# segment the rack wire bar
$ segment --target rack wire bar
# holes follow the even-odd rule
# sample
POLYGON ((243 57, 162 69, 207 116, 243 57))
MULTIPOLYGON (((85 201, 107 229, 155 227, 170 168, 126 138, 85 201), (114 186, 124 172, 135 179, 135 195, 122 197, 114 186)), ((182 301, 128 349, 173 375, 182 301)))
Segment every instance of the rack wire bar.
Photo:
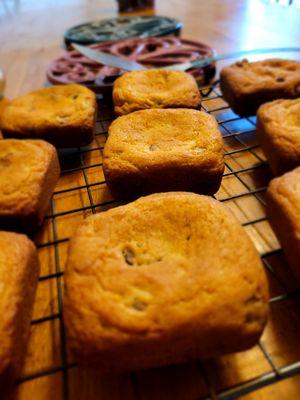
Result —
MULTIPOLYGON (((277 370, 277 373, 274 371, 264 374, 257 378, 250 380, 239 385, 233 387, 219 394, 218 395, 218 400, 231 400, 236 399, 242 396, 271 384, 298 374, 300 374, 300 361, 281 368, 277 370)), ((208 396, 205 400, 212 400, 208 396)))
MULTIPOLYGON (((32 320, 32 327, 58 320, 59 324, 60 350, 60 365, 51 366, 25 374, 18 379, 17 384, 61 372, 63 380, 61 399, 70 400, 69 379, 69 370, 77 366, 68 360, 68 354, 63 322, 63 287, 64 263, 62 250, 70 239, 69 235, 60 233, 61 219, 66 217, 71 218, 76 216, 83 219, 87 215, 98 212, 122 204, 112 198, 97 196, 106 187, 102 171, 102 152, 107 134, 107 128, 112 119, 111 106, 102 99, 99 104, 100 114, 96 123, 97 131, 95 141, 90 148, 79 148, 60 152, 63 179, 73 174, 78 178, 74 180, 70 179, 68 185, 58 186, 52 196, 50 213, 46 217, 45 224, 50 230, 50 235, 38 236, 37 247, 39 251, 53 250, 54 264, 54 271, 44 271, 39 278, 40 283, 53 280, 56 282, 57 308, 51 313, 47 313, 32 320), (59 206, 61 198, 65 196, 77 196, 85 199, 79 208, 76 203, 65 209, 59 206), (97 171, 94 176, 91 171, 97 171)), ((258 232, 261 225, 268 225, 265 209, 264 195, 268 181, 271 177, 267 164, 258 146, 255 135, 255 118, 242 118, 233 113, 223 99, 217 83, 202 89, 202 109, 215 116, 219 123, 219 127, 223 137, 226 149, 225 156, 225 170, 221 190, 215 196, 218 200, 236 208, 239 214, 242 226, 247 230, 258 232), (247 200, 255 202, 261 213, 252 215, 250 202, 246 207, 239 204, 247 200), (262 183, 254 177, 262 175, 267 177, 262 183)), ((210 391, 209 397, 203 396, 194 400, 234 399, 281 380, 300 374, 300 360, 279 366, 266 345, 262 340, 257 347, 271 371, 231 386, 219 389, 214 387, 204 362, 198 364, 210 391)), ((274 294, 270 300, 271 305, 280 304, 285 301, 300 300, 300 288, 289 288, 273 266, 272 261, 284 258, 278 245, 269 245, 269 236, 263 239, 267 244, 260 249, 261 257, 266 270, 277 281, 281 291, 274 294)), ((130 378, 136 400, 141 397, 138 374, 132 373, 130 378)))
MULTIPOLYGON (((66 339, 63 321, 63 300, 62 277, 60 274, 61 270, 60 269, 60 260, 58 248, 58 243, 55 243, 54 246, 55 266, 56 274, 57 274, 56 281, 57 290, 58 308, 59 312, 57 312, 60 324, 59 328, 61 349, 61 361, 63 365, 67 365, 67 358, 66 339)), ((63 373, 62 399, 69 399, 68 370, 64 368, 63 373)), ((55 217, 53 217, 52 229, 53 237, 57 242, 57 227, 55 217)), ((55 204, 52 196, 51 203, 51 208, 52 214, 55 214, 55 204)), ((49 315, 48 319, 51 317, 49 315)))

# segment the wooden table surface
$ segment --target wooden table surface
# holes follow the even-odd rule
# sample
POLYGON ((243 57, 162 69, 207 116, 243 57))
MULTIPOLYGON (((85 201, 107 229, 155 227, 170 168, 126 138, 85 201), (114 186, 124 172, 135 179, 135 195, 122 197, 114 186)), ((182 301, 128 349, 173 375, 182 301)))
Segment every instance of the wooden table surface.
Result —
MULTIPOLYGON (((116 1, 110 0, 63 0, 59 1, 47 0, 40 1, 30 0, 0 0, 0 64, 5 70, 7 77, 7 96, 12 97, 40 87, 45 81, 45 69, 50 61, 63 50, 63 43, 62 39, 64 31, 71 26, 87 21, 113 17, 117 15, 116 1)), ((184 23, 183 35, 188 38, 201 40, 209 44, 219 52, 223 52, 263 47, 298 46, 300 33, 300 8, 269 5, 260 0, 156 0, 156 13, 177 18, 184 23)))
MULTIPOLYGON (((28 353, 22 376, 27 378, 17 385, 13 395, 13 399, 24 400, 80 399, 89 400, 127 400, 137 398, 145 400, 168 399, 201 399, 207 396, 217 400, 217 393, 262 375, 278 371, 282 367, 300 360, 300 304, 297 296, 289 296, 271 304, 270 321, 262 338, 261 345, 241 354, 231 355, 215 360, 114 377, 102 377, 95 371, 87 371, 77 367, 62 369, 62 364, 71 365, 72 360, 61 344, 64 334, 60 318, 60 288, 69 238, 80 221, 93 211, 102 211, 112 199, 104 184, 101 166, 103 146, 108 123, 105 119, 98 127, 100 132, 90 150, 80 155, 80 167, 69 173, 63 174, 57 186, 52 204, 52 217, 47 219, 42 230, 35 239, 39 247, 39 255, 42 268, 35 307, 28 353), (64 211, 85 207, 83 211, 64 214, 64 211), (50 241, 52 246, 41 246, 50 241), (68 377, 68 385, 63 384, 68 377), (59 244, 53 244, 58 238, 59 244)), ((0 64, 4 69, 7 81, 5 95, 10 98, 41 87, 45 82, 45 70, 50 61, 63 51, 63 33, 68 27, 87 21, 117 16, 116 3, 112 0, 42 0, 0 0, 0 64)), ((299 46, 300 28, 300 9, 267 4, 258 0, 157 0, 155 13, 179 18, 184 24, 182 36, 203 41, 221 52, 263 47, 299 46)), ((260 149, 256 147, 255 130, 250 121, 231 118, 225 104, 216 91, 203 105, 220 119, 227 118, 221 129, 230 133, 248 128, 249 134, 240 139, 234 136, 226 138, 226 175, 217 198, 226 202, 244 225, 260 253, 265 256, 278 249, 278 244, 265 218, 263 192, 259 188, 265 185, 271 177, 260 149), (238 197, 246 191, 249 195, 238 197), (239 150, 242 145, 247 151, 239 150), (254 146, 251 151, 247 146, 254 146)), ((264 262, 273 273, 268 273, 272 298, 283 296, 298 289, 281 253, 264 262)), ((288 400, 300 398, 300 374, 240 397, 249 400, 288 400)), ((286 54, 285 56, 300 59, 300 54, 286 54)), ((73 168, 71 156, 66 168, 73 168)))

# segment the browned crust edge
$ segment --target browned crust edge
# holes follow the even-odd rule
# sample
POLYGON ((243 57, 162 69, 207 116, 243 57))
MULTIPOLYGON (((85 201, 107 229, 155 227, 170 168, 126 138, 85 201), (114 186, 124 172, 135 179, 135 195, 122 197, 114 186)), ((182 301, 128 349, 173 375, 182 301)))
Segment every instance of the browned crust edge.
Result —
POLYGON ((279 192, 278 188, 282 177, 276 178, 271 181, 266 192, 267 216, 274 231, 281 245, 287 260, 296 278, 300 281, 300 238, 299 233, 296 229, 295 225, 297 222, 297 218, 293 218, 293 205, 289 198, 283 196, 279 192))
POLYGON ((50 144, 46 143, 49 147, 51 146, 51 154, 45 176, 41 185, 40 190, 35 208, 27 213, 11 215, 0 215, 0 229, 4 230, 20 232, 21 233, 25 233, 32 236, 40 225, 41 225, 46 212, 49 207, 49 202, 56 184, 60 175, 60 167, 57 153, 55 149, 50 144))
POLYGON ((27 349, 27 344, 30 332, 30 324, 32 316, 33 308, 38 282, 38 278, 40 270, 40 266, 35 246, 28 238, 22 235, 9 233, 15 237, 15 240, 20 241, 20 238, 24 243, 24 250, 26 261, 23 265, 20 262, 20 267, 17 279, 13 283, 19 287, 18 293, 21 294, 22 298, 17 304, 17 308, 13 318, 14 318, 14 326, 12 331, 13 337, 13 352, 11 362, 4 371, 1 371, 0 378, 0 391, 2 395, 4 395, 3 399, 8 396, 13 383, 21 371, 24 363, 27 349))

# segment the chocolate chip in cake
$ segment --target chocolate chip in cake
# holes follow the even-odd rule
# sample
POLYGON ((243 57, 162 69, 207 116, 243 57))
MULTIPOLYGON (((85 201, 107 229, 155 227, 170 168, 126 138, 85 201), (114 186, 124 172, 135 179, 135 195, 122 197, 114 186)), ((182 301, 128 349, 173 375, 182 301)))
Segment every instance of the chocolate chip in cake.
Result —
POLYGON ((133 265, 134 263, 134 253, 131 249, 127 248, 124 248, 122 252, 123 256, 125 260, 128 265, 133 265))
POLYGON ((143 311, 147 308, 147 304, 145 302, 135 299, 135 300, 132 305, 132 309, 133 308, 138 311, 143 311))

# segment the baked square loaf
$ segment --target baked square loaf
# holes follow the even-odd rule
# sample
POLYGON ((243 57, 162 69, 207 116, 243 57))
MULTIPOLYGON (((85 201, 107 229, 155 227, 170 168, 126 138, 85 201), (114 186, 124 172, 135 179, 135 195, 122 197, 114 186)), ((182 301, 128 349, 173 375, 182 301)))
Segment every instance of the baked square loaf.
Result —
POLYGON ((260 107, 257 114, 257 134, 262 148, 272 171, 276 175, 280 175, 300 165, 300 98, 291 100, 277 100, 265 104, 260 107))
POLYGON ((140 109, 157 108, 200 108, 200 93, 195 79, 189 74, 181 71, 163 70, 158 70, 150 69, 146 70, 136 71, 125 73, 114 82, 113 93, 114 110, 117 115, 124 115, 140 109))
POLYGON ((119 198, 134 197, 143 194, 171 191, 191 191, 206 194, 214 194, 219 188, 224 170, 223 143, 216 120, 208 114, 202 111, 187 109, 151 109, 138 111, 118 118, 109 126, 109 136, 104 149, 103 171, 109 187, 114 195, 119 198))
POLYGON ((28 138, 45 140, 60 148, 83 146, 92 142, 94 135, 96 111, 96 96, 92 91, 81 85, 63 85, 59 86, 54 86, 38 90, 12 100, 5 108, 1 120, 1 130, 5 138, 17 138, 21 139, 28 138))
POLYGON ((300 280, 300 195, 300 166, 292 171, 272 180, 266 193, 267 205, 267 213, 271 224, 281 244, 286 257, 296 277, 300 280))
POLYGON ((29 233, 33 233, 36 228, 40 225, 49 206, 49 201, 60 174, 60 169, 56 149, 50 144, 44 141, 38 140, 22 140, 8 139, 0 141, 0 229, 5 230, 14 230, 29 233))
POLYGON ((214 357, 226 353, 244 350, 256 344, 266 323, 268 294, 267 283, 260 259, 252 243, 238 222, 228 209, 213 198, 189 193, 172 192, 152 195, 123 206, 86 218, 71 241, 65 276, 64 312, 69 344, 77 361, 82 364, 99 367, 102 371, 116 371, 133 370, 183 362, 198 358, 214 357))
POLYGON ((39 272, 39 265, 36 250, 32 242, 24 235, 0 231, 0 340, 1 344, 0 349, 0 385, 1 399, 7 398, 4 394, 21 369, 25 354, 31 319, 39 272))
POLYGON ((225 99, 229 104, 233 111, 241 116, 247 116, 254 115, 261 104, 280 98, 295 98, 300 97, 300 62, 291 60, 275 59, 267 59, 262 61, 252 62, 245 60, 239 61, 232 65, 221 70, 220 79, 220 84, 221 90, 225 99))

